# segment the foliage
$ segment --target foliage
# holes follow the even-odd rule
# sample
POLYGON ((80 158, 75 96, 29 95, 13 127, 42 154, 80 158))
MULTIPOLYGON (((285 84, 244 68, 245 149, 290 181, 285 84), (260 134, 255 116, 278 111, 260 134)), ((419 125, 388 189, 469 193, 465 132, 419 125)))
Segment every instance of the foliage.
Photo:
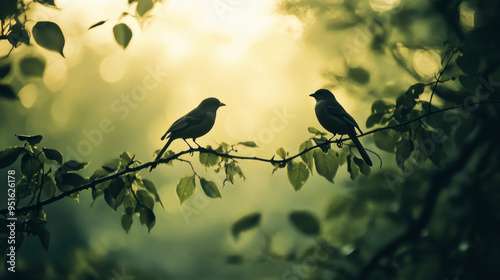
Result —
MULTIPOLYGON (((11 44, 11 49, 8 54, 0 58, 0 79, 2 79, 10 73, 14 62, 8 59, 11 50, 22 45, 31 45, 33 41, 39 46, 47 50, 57 52, 64 58, 65 37, 64 33, 56 22, 48 21, 39 21, 35 23, 31 31, 27 29, 27 22, 33 21, 27 17, 27 11, 33 9, 32 5, 42 5, 57 11, 58 7, 54 1, 45 1, 39 0, 33 1, 9 0, 2 4, 2 9, 0 13, 0 17, 2 25, 1 28, 0 40, 6 40, 11 44)), ((133 36, 133 32, 127 24, 121 22, 123 18, 128 16, 136 18, 140 24, 149 18, 152 11, 157 0, 135 0, 129 2, 129 9, 135 8, 135 12, 131 14, 125 10, 118 19, 108 20, 110 19, 102 20, 90 26, 89 30, 103 25, 109 21, 116 22, 112 29, 115 40, 119 46, 125 49, 129 46, 133 36)), ((46 63, 44 58, 37 56, 32 56, 28 55, 18 62, 24 78, 37 77, 42 77, 44 72, 46 63)), ((4 84, 0 84, 0 97, 8 99, 18 99, 15 89, 10 85, 4 84)))

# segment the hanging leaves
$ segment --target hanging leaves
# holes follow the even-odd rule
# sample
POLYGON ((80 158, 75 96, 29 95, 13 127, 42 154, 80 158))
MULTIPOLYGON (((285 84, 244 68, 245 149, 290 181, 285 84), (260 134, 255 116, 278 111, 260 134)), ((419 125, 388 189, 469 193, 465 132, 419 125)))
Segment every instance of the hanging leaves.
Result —
POLYGON ((65 44, 65 39, 63 34, 61 30, 58 25, 52 22, 46 21, 37 22, 33 28, 33 36, 37 44, 46 49, 60 53, 64 57, 63 51, 65 44))
POLYGON ((126 24, 122 23, 115 25, 113 28, 114 37, 117 43, 124 49, 128 46, 133 35, 131 30, 126 24))

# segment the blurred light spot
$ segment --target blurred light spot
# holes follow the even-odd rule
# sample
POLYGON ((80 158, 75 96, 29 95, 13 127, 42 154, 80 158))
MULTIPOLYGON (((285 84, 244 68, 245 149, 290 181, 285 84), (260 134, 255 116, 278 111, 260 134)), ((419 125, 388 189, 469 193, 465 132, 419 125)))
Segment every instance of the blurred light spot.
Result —
POLYGON ((370 0, 370 5, 373 10, 378 12, 382 12, 391 10, 400 5, 401 1, 402 0, 370 0))
POLYGON ((58 127, 63 127, 67 125, 71 117, 72 107, 72 105, 70 101, 66 98, 62 96, 59 96, 58 98, 53 101, 51 108, 51 115, 54 122, 58 127))
POLYGON ((43 81, 49 90, 53 91, 57 91, 61 89, 64 85, 66 81, 67 77, 67 66, 65 61, 61 58, 47 63, 43 78, 43 81))
POLYGON ((244 108, 240 108, 239 110, 233 110, 227 114, 225 122, 225 129, 227 134, 231 137, 237 139, 245 139, 252 136, 253 131, 255 126, 255 116, 257 113, 256 111, 252 111, 244 108))
POLYGON ((292 40, 294 41, 299 39, 302 36, 303 32, 303 26, 301 21, 295 16, 294 16, 288 15, 290 16, 286 16, 282 17, 278 24, 278 25, 277 29, 280 34, 282 34, 285 39, 292 40))
POLYGON ((173 33, 165 33, 164 35, 163 33, 163 38, 167 44, 170 57, 175 60, 183 57, 190 51, 191 47, 191 45, 187 39, 183 36, 179 34, 173 33))
POLYGON ((18 95, 22 104, 25 108, 30 108, 33 106, 37 99, 38 91, 37 87, 32 83, 29 84, 25 86, 20 90, 18 95))
POLYGON ((467 242, 462 242, 458 245, 460 246, 458 247, 460 251, 464 252, 468 250, 469 246, 469 243, 467 242))
POLYGON ((342 246, 341 251, 344 255, 348 255, 352 253, 353 251, 354 253, 355 247, 353 245, 349 244, 342 246))
POLYGON ((466 29, 470 30, 474 28, 475 15, 475 11, 469 2, 462 2, 459 7, 460 18, 460 22, 462 26, 466 29))
POLYGON ((413 55, 413 62, 415 70, 419 75, 424 77, 427 76, 433 76, 439 71, 440 67, 440 61, 441 59, 438 53, 431 51, 421 50, 417 50, 413 55))
POLYGON ((108 56, 103 59, 100 65, 100 74, 104 81, 111 83, 116 82, 123 78, 127 66, 125 58, 121 55, 112 54, 108 56))

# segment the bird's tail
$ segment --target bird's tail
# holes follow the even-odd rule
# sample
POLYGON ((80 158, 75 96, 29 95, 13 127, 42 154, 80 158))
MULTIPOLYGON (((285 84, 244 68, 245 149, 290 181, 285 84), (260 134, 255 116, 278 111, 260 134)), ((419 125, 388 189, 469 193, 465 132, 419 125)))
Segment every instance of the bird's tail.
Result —
MULTIPOLYGON (((173 140, 173 138, 169 138, 167 142, 160 152, 158 154, 155 159, 155 161, 161 158, 162 156, 170 145, 173 140)), ((157 165, 158 164, 153 164, 150 169, 149 171, 151 172, 157 165)))
POLYGON ((372 166, 372 162, 366 151, 359 140, 355 134, 349 134, 349 136, 356 146, 361 156, 366 163, 370 166, 372 166))

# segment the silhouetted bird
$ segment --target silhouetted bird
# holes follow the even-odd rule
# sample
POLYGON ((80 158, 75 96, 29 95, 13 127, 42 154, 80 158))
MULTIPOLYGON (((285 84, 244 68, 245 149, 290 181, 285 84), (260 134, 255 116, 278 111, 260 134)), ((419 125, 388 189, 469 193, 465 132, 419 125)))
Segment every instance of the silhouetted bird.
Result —
MULTIPOLYGON (((160 159, 173 140, 180 138, 184 140, 189 147, 192 148, 186 140, 190 138, 193 139, 193 142, 198 145, 195 140, 209 132, 212 128, 215 122, 216 116, 216 112, 218 108, 225 105, 216 98, 211 97, 204 100, 194 109, 187 114, 176 121, 175 121, 161 138, 161 141, 168 137, 168 141, 156 157, 155 160, 160 159)), ((155 164, 150 167, 150 172, 158 165, 155 164)))
POLYGON ((346 133, 354 143, 365 162, 370 166, 372 166, 372 162, 356 135, 356 128, 362 133, 358 125, 352 116, 351 117, 338 102, 330 91, 326 89, 320 89, 310 95, 315 98, 316 102, 315 111, 319 123, 328 131, 334 134, 345 135, 346 133))

